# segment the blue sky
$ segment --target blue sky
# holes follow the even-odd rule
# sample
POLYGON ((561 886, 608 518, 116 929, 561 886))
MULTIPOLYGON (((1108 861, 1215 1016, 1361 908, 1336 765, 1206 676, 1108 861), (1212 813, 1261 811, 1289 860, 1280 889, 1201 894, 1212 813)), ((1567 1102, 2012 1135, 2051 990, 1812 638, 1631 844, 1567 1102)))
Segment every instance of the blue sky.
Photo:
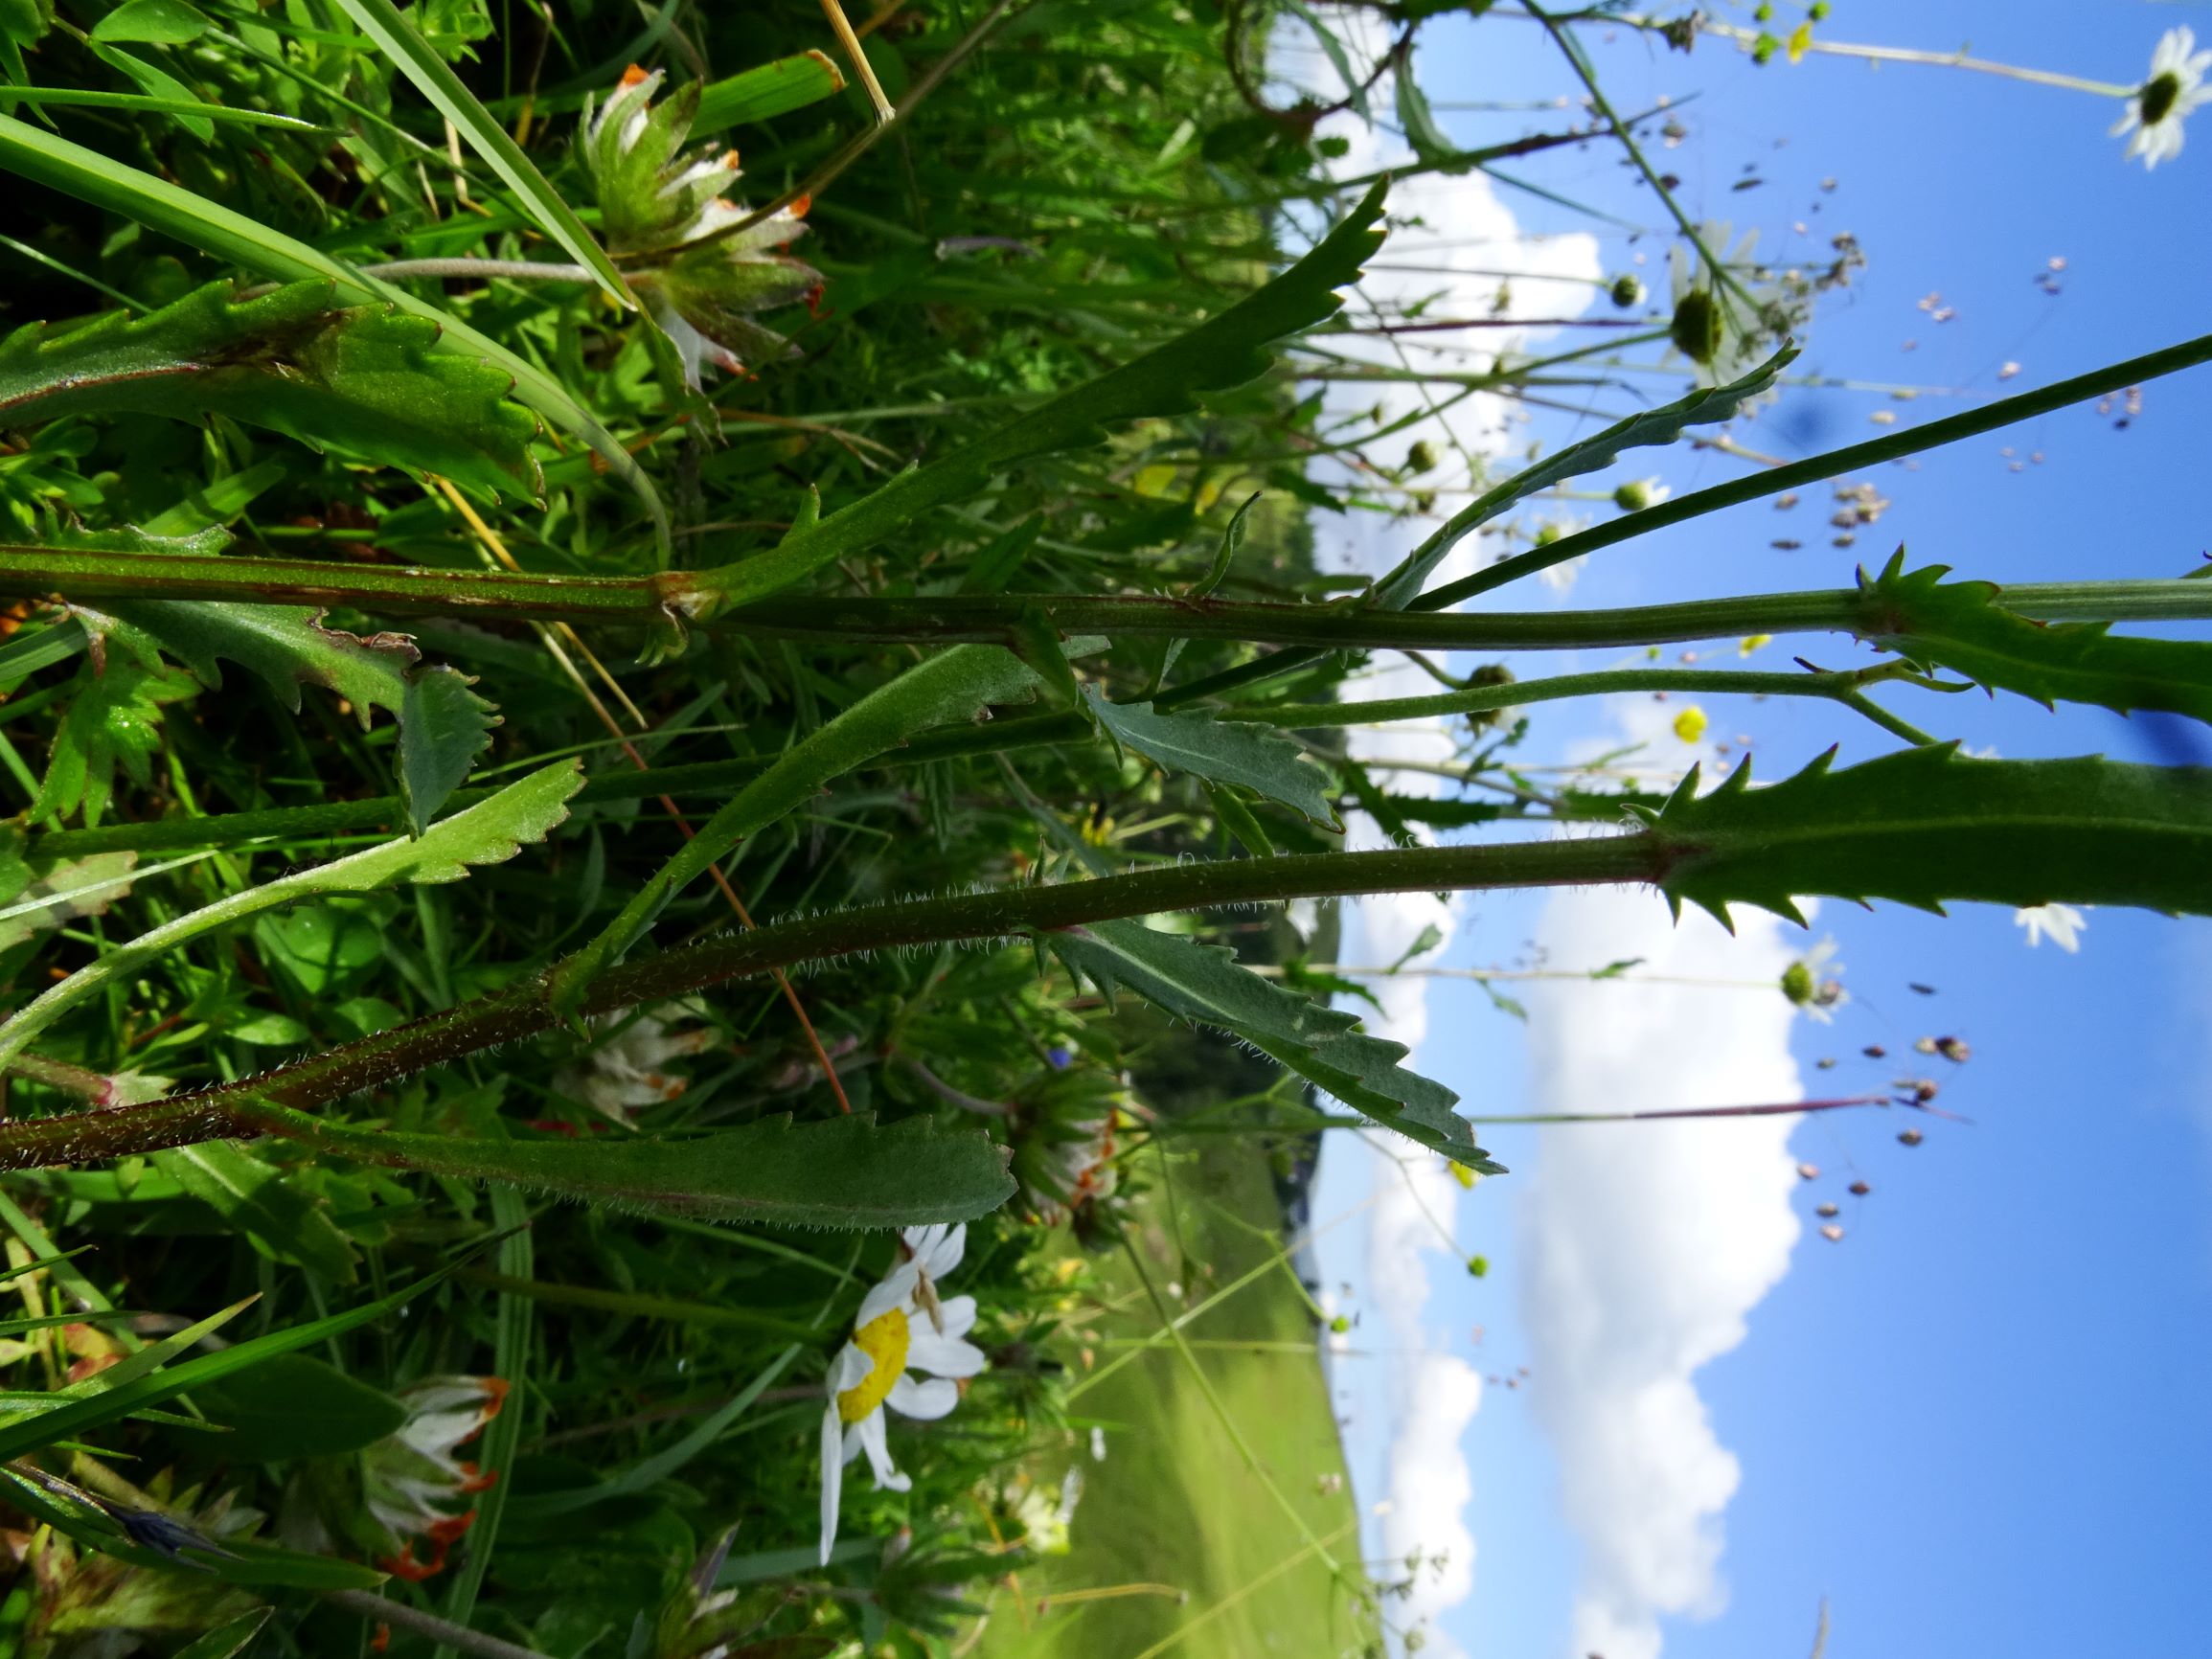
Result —
MULTIPOLYGON (((2212 927, 2129 913, 2094 912, 2078 956, 2026 947, 2008 912, 1963 906, 1951 920, 1827 906, 1812 935, 1835 934, 1854 998, 1829 1029, 1798 1020, 1788 1037, 1807 1088, 1849 1093, 1906 1073, 1935 1075, 1972 1126, 1931 1122, 1918 1149, 1898 1146, 1896 1113, 1833 1113, 1799 1125, 1788 1149, 1824 1171, 1788 1197, 1805 1227, 1744 1318, 1744 1339, 1693 1373, 1712 1434, 1741 1470, 1722 1515, 1723 1611, 1660 1621, 1667 1654, 1714 1657, 1807 1651, 1823 1595, 1836 1620, 1830 1653, 2192 1651, 2202 1638, 2184 1586, 2201 1565, 2212 1428, 2200 1383, 2212 1353, 2212 1111, 2202 1014, 2212 927), (1909 1052, 1914 1038, 1943 1034, 1973 1044, 1964 1068, 1909 1052), (1822 1198, 1844 1205, 1840 1245, 1812 1233, 1822 1198)), ((1874 435, 1877 409, 1909 422, 2204 332, 2212 242, 2212 116, 2179 159, 2147 175, 2106 132, 2119 107, 2086 95, 1945 70, 1818 59, 1760 69, 1714 39, 1684 59, 1639 36, 1585 34, 1621 108, 1673 95, 1691 138, 1661 156, 1692 212, 1762 228, 1761 255, 1779 261, 1854 231, 1870 265, 1818 314, 1802 370, 1957 391, 1901 403, 1873 393, 1794 391, 1741 436, 1790 457, 1874 435)), ((1829 548, 1825 491, 1786 516, 1756 505, 1597 556, 1564 602, 1584 606, 1836 583, 1894 549, 1999 581, 2179 574, 2212 547, 2212 498, 2198 445, 2212 424, 2212 372, 2154 382, 2127 429, 2085 407, 1873 476, 1894 506, 1849 552, 1829 548)), ((1463 1522, 1477 1543, 1471 1588, 1438 1624, 1467 1653, 1566 1653, 1593 1546, 1562 1511, 1559 1453, 1539 1395, 1567 1383, 1538 1373, 1517 1389, 1486 1387, 1461 1440, 1471 1481, 1463 1522)), ((1495 1129, 1484 1139, 1516 1171, 1457 1203, 1457 1251, 1487 1254, 1492 1274, 1476 1283, 1440 1249, 1427 1259, 1426 1345, 1506 1376, 1537 1347, 1531 1205, 1598 1136, 1624 1149, 1650 1128, 1495 1129)), ((1950 51, 2127 83, 2140 78, 2161 30, 2185 23, 2212 35, 2212 6, 1896 3, 1849 0, 1823 28, 1824 37, 1950 51)), ((1585 987, 1536 1010, 1548 1038, 1490 1011, 1474 988, 1432 981, 1421 1064, 1483 1109, 1528 1110, 1556 1083, 1558 1024, 1613 1019, 1625 988, 1585 987)), ((2212 754, 2199 734, 1975 695, 1905 714, 2009 756, 2097 752, 2139 760, 2212 754)), ((1435 28, 1419 72, 1432 101, 1543 97, 1574 88, 1532 25, 1435 28)), ((1869 754, 1887 740, 1828 710, 1704 701, 1719 735, 1749 734, 1763 775, 1796 766, 1831 739, 1869 754)), ((1350 1443, 1367 1501, 1390 1490, 1385 1459, 1412 1411, 1407 1359, 1344 1364, 1350 1443)), ((1537 899, 1476 905, 1443 959, 1463 966, 1505 964, 1561 917, 1537 899)), ((1605 145, 1522 166, 1545 187, 1658 224, 1605 145)), ((1768 1008, 1758 993, 1711 989, 1671 1003, 1719 1045, 1768 1008)), ((1351 1145, 1331 1155, 1315 1214, 1325 1218, 1369 1196, 1376 1160, 1351 1145)), ((1687 490, 1738 473, 1741 462, 1678 452, 1621 470, 1687 490)), ((1615 729, 1609 711, 1578 707, 1539 716, 1542 751, 1615 729)), ((1332 1234, 1323 1260, 1373 1307, 1366 1232, 1332 1234)), ((1528 130, 1530 115, 1446 115, 1469 143, 1528 130)), ((1504 193, 1528 231, 1587 230, 1588 221, 1504 193)), ((1629 268, 1625 238, 1602 234, 1603 268, 1629 268)), ((1637 242, 1663 288, 1665 236, 1637 242)), ((1536 429, 1554 444, 1584 427, 1555 420, 1536 429)), ((1587 1216, 1597 1242, 1616 1217, 1587 1216)))

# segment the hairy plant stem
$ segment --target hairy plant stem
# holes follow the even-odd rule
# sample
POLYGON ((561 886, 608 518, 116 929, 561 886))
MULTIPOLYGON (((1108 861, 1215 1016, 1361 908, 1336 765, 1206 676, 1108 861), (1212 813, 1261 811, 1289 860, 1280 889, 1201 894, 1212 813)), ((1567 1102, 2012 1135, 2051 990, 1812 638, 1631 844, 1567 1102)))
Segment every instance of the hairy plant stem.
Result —
MULTIPOLYGON (((602 1012, 682 995, 730 979, 880 949, 1010 938, 1170 911, 1388 892, 1535 887, 1652 881, 1687 850, 1681 839, 1638 832, 1592 839, 1329 853, 1189 865, 1051 886, 1015 888, 848 910, 795 920, 620 964, 594 980, 579 1012, 602 1012)), ((88 1162, 207 1141, 258 1136, 270 1120, 259 1103, 307 1110, 494 1046, 545 1033, 559 1024, 552 1000, 559 964, 485 997, 250 1079, 154 1102, 0 1124, 0 1171, 88 1162)))
MULTIPOLYGON (((342 565, 297 559, 124 554, 0 544, 0 593, 36 595, 57 590, 79 600, 155 599, 348 604, 373 611, 627 624, 666 632, 689 622, 758 637, 804 640, 826 646, 871 643, 1021 643, 1037 622, 1066 635, 1203 638, 1313 648, 1529 650, 1653 645, 1764 634, 1882 631, 1881 607, 1866 589, 1812 590, 1608 610, 1443 614, 1425 604, 1401 612, 1348 602, 1327 605, 1047 593, 897 599, 812 596, 718 607, 701 585, 716 574, 671 572, 625 578, 573 578, 406 567, 342 565)), ((2212 583, 2177 580, 2017 584, 2000 590, 2004 607, 2038 621, 2201 620, 2212 617, 2212 583)))

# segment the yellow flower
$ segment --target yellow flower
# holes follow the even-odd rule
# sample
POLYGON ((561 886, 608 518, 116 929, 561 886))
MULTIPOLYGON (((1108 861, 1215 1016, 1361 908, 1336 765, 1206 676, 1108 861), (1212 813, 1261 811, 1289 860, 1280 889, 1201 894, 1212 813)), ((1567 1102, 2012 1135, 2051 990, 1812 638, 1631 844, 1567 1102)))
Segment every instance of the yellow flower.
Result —
POLYGON ((1697 743, 1709 725, 1708 717, 1699 706, 1694 704, 1686 707, 1676 716, 1673 723, 1674 734, 1684 743, 1697 743))

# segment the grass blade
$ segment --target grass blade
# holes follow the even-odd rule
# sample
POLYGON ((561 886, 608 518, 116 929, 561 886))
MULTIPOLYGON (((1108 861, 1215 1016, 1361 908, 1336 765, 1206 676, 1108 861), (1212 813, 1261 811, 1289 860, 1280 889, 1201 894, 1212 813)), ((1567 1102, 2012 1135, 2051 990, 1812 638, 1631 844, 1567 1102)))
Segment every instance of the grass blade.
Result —
POLYGON ((513 140, 407 20, 386 0, 337 0, 342 9, 400 69, 519 197, 543 229, 596 278, 608 294, 627 309, 638 308, 622 277, 591 233, 513 140))

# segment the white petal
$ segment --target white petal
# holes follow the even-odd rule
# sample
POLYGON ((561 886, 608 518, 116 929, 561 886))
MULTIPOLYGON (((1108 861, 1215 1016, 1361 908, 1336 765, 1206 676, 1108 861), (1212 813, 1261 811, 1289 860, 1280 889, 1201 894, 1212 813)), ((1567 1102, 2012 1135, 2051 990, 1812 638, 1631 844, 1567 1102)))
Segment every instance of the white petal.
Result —
POLYGON ((893 1386, 886 1404, 907 1418, 919 1420, 933 1420, 948 1415, 958 1403, 959 1392, 955 1382, 941 1378, 919 1381, 909 1375, 901 1376, 893 1386))
POLYGON ((967 1233, 966 1223, 962 1223, 948 1229, 935 1229, 939 1236, 926 1250, 918 1252, 916 1258, 932 1280, 940 1279, 951 1273, 960 1263, 964 1255, 967 1233))
POLYGON ((942 1319, 942 1329, 931 1324, 929 1328, 932 1334, 954 1338, 966 1336, 975 1326, 977 1315, 976 1299, 969 1294, 941 1300, 939 1309, 942 1319))
POLYGON ((987 1366, 986 1355, 972 1344, 954 1338, 938 1336, 924 1325, 917 1328, 908 1356, 908 1368, 944 1377, 966 1377, 979 1375, 987 1366))
POLYGON ((864 1328, 888 1311, 910 1304, 918 1273, 917 1263, 908 1261, 896 1267, 867 1294, 855 1315, 855 1329, 864 1328))
POLYGON ((855 1426, 860 1447, 866 1454, 878 1489, 904 1492, 911 1488, 911 1478, 900 1472, 892 1462, 888 1446, 885 1415, 878 1409, 855 1426))
POLYGON ((833 1397, 856 1386, 871 1375, 875 1362, 871 1356, 852 1343, 847 1343, 831 1365, 829 1376, 829 1393, 833 1397))
POLYGON ((835 1538, 840 1509, 843 1458, 841 1451, 841 1428, 838 1411, 833 1399, 825 1411, 820 1438, 821 1489, 820 1503, 820 1563, 826 1566, 835 1538))

